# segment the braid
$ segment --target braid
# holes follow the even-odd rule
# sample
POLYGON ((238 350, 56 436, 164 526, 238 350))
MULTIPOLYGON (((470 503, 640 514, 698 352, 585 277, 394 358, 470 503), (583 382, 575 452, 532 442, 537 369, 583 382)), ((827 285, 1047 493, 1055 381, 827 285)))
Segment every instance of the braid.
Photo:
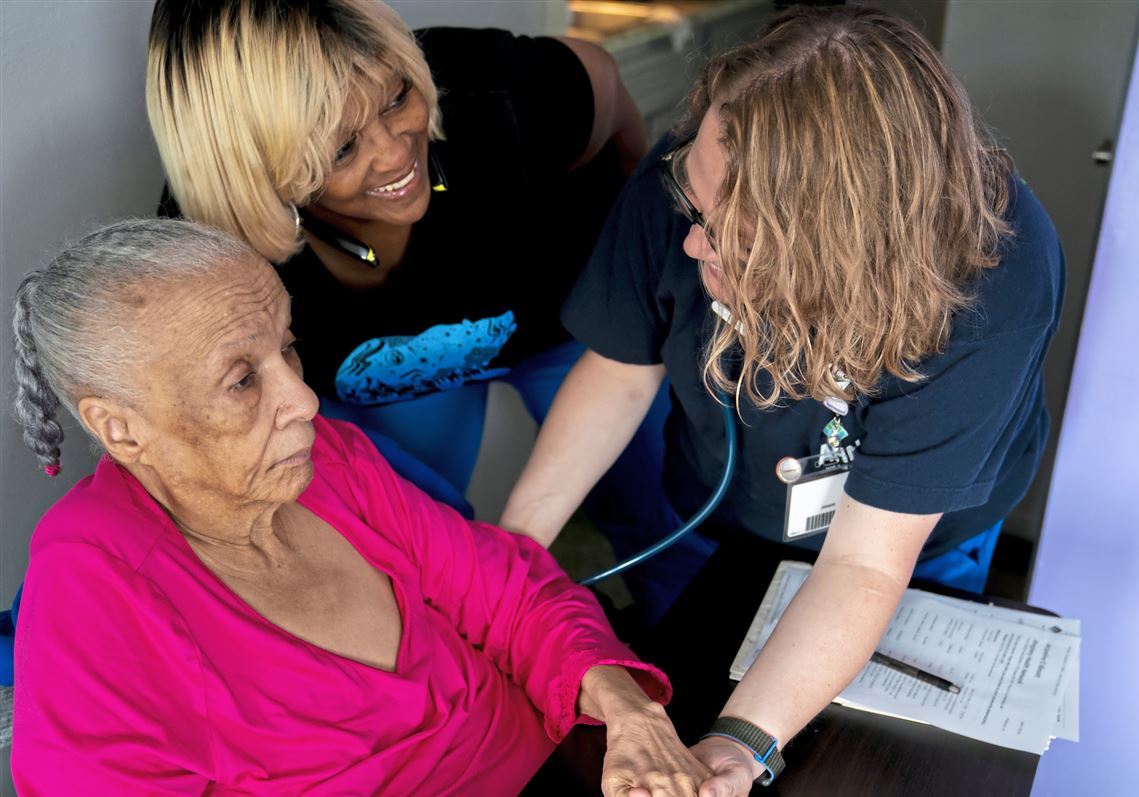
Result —
POLYGON ((125 402, 137 397, 137 388, 123 364, 132 360, 144 342, 132 327, 135 312, 131 299, 139 290, 157 291, 225 264, 255 255, 247 245, 216 230, 189 222, 158 219, 126 220, 95 230, 59 254, 46 268, 27 274, 16 292, 13 316, 15 360, 14 418, 23 426, 23 438, 49 476, 58 474, 64 430, 56 418, 63 407, 99 442, 98 435, 83 423, 76 403, 86 396, 99 396, 125 402))
POLYGON ((14 408, 16 419, 23 427, 23 438, 26 444, 36 455, 49 476, 57 475, 60 465, 60 445, 64 438, 63 428, 54 418, 61 401, 44 375, 32 330, 31 300, 42 273, 35 270, 24 279, 17 290, 13 319, 15 358, 15 380, 16 386, 14 408))

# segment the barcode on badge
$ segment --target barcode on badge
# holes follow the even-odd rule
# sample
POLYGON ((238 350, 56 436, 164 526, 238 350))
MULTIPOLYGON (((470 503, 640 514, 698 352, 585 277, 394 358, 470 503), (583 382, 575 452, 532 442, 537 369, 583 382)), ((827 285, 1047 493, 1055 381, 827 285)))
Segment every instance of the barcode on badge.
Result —
POLYGON ((828 527, 835 513, 835 510, 831 510, 807 518, 805 525, 804 533, 809 533, 818 531, 828 527))

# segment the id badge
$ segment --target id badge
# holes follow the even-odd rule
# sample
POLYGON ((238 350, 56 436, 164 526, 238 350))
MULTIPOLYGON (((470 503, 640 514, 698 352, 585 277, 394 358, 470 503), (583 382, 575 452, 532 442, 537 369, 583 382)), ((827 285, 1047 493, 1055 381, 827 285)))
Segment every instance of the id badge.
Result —
POLYGON ((802 461, 805 473, 787 486, 786 508, 783 541, 789 542, 825 532, 829 527, 843 494, 843 489, 848 475, 849 465, 845 464, 830 465, 819 469, 809 470, 818 458, 810 457, 802 461))

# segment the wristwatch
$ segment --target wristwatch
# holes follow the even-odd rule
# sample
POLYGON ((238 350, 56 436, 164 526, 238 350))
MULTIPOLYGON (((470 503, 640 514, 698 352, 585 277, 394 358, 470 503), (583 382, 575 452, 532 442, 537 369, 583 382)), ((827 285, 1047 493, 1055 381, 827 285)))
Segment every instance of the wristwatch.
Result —
POLYGON ((785 763, 778 749, 778 740, 750 722, 734 717, 719 717, 712 725, 710 730, 701 738, 718 736, 732 740, 748 748, 753 754, 756 761, 766 768, 767 773, 759 783, 764 786, 770 785, 785 768, 785 763))

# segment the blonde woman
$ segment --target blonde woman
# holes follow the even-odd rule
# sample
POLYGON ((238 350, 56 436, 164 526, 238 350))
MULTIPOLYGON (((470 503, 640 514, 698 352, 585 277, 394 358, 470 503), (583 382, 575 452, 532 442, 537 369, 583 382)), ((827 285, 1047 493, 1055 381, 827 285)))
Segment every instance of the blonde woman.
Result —
MULTIPOLYGON (((374 0, 214 0, 192 3, 158 0, 151 25, 147 90, 148 111, 176 206, 187 216, 237 234, 275 265, 293 299, 293 322, 308 381, 322 398, 322 413, 359 424, 398 472, 435 497, 472 515, 463 495, 479 452, 489 380, 502 379, 517 389, 531 414, 541 422, 560 381, 583 350, 558 323, 559 307, 589 254, 620 185, 645 152, 644 125, 609 56, 595 45, 570 39, 516 37, 501 30, 430 29, 411 33, 391 8, 374 0)), ((648 496, 661 470, 664 394, 657 410, 601 490, 594 491, 593 515, 606 528, 642 525, 655 531, 672 518, 665 500, 648 496)))
POLYGON ((1050 220, 1003 153, 978 132, 966 94, 929 44, 910 25, 871 9, 789 10, 756 41, 712 61, 691 94, 691 123, 684 135, 662 141, 631 180, 608 223, 594 257, 569 299, 562 320, 591 350, 567 377, 502 521, 549 544, 578 499, 632 431, 666 373, 673 384, 673 409, 667 428, 666 491, 681 516, 692 513, 713 492, 726 456, 720 400, 735 407, 740 460, 726 496, 707 527, 727 547, 757 537, 819 551, 814 570, 706 739, 693 748, 720 776, 702 787, 701 797, 746 793, 752 779, 779 771, 779 750, 856 675, 876 646, 912 574, 980 592, 1002 519, 1027 491, 1048 434, 1040 366, 1056 326, 1064 282, 1063 254, 1050 220), (818 485, 826 478, 829 497, 794 492, 796 481, 818 485))

